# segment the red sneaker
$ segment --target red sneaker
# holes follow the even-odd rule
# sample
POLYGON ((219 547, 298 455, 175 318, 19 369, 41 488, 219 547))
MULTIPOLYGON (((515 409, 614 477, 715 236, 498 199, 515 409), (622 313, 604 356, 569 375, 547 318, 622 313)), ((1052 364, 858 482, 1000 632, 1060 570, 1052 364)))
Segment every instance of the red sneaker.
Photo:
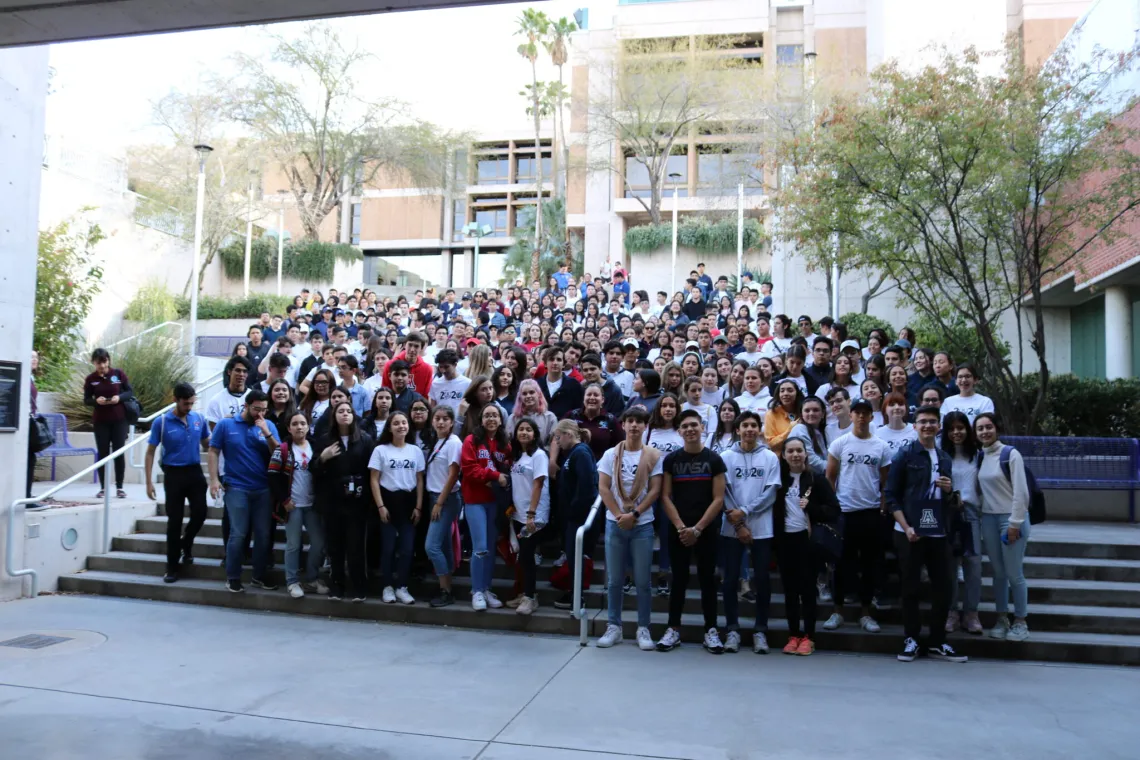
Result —
POLYGON ((815 649, 813 641, 809 637, 805 637, 799 640, 798 648, 795 653, 802 656, 808 656, 814 653, 815 649))
POLYGON ((800 638, 793 636, 789 638, 787 643, 783 650, 785 654, 793 655, 797 654, 800 643, 800 638))

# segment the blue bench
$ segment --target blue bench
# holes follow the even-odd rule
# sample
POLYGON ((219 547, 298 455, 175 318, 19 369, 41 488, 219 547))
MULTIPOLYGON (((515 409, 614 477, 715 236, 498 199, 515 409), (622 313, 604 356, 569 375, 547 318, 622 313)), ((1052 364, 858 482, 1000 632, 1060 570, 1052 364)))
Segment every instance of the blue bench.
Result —
MULTIPOLYGON (((75 447, 69 441, 66 415, 56 413, 43 414, 53 434, 54 442, 49 448, 37 453, 37 457, 51 457, 51 480, 56 481, 56 457, 81 456, 89 455, 93 456, 93 462, 98 461, 96 448, 89 448, 75 447)), ((93 473, 93 480, 97 482, 97 473, 93 473)))
POLYGON ((231 336, 197 336, 195 351, 197 356, 220 358, 229 358, 232 354, 234 347, 238 344, 249 340, 244 336, 235 337, 231 336))
POLYGON ((1140 440, 1127 438, 1031 437, 1005 437, 1003 441, 1017 449, 1036 477, 1039 487, 1044 490, 1127 490, 1129 494, 1129 521, 1135 522, 1135 490, 1140 488, 1140 440))

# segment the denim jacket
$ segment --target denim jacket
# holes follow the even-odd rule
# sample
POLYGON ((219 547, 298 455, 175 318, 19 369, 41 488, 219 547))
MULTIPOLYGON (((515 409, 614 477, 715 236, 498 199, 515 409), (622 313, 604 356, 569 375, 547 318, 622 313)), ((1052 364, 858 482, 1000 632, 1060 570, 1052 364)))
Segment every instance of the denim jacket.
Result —
MULTIPOLYGON (((888 473, 885 500, 888 513, 902 510, 909 525, 918 528, 924 507, 930 507, 933 501, 940 507, 933 513, 942 517, 938 532, 948 536, 952 530, 950 510, 960 508, 960 499, 957 491, 944 495, 939 500, 931 500, 928 495, 931 481, 931 459, 928 452, 918 440, 907 442, 895 455, 888 473)), ((940 448, 936 448, 940 473, 952 478, 952 458, 940 448)))

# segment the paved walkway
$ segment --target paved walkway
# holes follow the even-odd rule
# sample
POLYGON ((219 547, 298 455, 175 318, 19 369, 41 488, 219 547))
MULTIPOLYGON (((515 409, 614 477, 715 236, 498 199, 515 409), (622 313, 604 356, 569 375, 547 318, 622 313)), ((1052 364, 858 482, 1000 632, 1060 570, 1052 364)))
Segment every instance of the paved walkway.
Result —
POLYGON ((6 758, 25 760, 114 760, 317 759, 615 760, 628 757, 745 760, 764 758, 1065 758, 1134 758, 1140 731, 1131 716, 1140 687, 1140 669, 980 662, 963 665, 820 653, 810 658, 743 654, 714 657, 692 646, 667 654, 641 652, 628 643, 612 650, 582 649, 569 639, 365 623, 106 598, 61 596, 0 604, 0 642, 28 633, 55 634, 74 639, 36 652, 0 646, 0 737, 6 758))

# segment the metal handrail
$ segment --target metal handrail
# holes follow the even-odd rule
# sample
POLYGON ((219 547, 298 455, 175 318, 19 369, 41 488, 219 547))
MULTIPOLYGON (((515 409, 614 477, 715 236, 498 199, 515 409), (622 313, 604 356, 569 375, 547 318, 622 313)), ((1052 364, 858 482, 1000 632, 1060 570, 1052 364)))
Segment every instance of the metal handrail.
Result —
MULTIPOLYGON (((128 440, 134 441, 136 433, 136 425, 140 423, 149 423, 160 417, 175 407, 177 403, 173 403, 166 406, 154 413, 146 417, 139 419, 136 423, 129 426, 128 436, 128 440)), ((200 392, 210 388, 222 381, 224 377, 224 371, 219 371, 202 382, 202 384, 196 386, 196 390, 200 392)), ((137 462, 133 450, 127 458, 127 465, 133 469, 144 469, 144 462, 137 462)))
POLYGON ((591 527, 603 500, 599 494, 591 507, 585 522, 576 529, 575 540, 573 605, 571 616, 579 619, 580 623, 579 642, 581 646, 587 646, 587 624, 585 610, 582 603, 583 544, 586 531, 591 527))
POLYGON ((106 348, 112 348, 118 345, 137 339, 146 334, 159 329, 172 325, 178 327, 180 332, 179 345, 185 347, 185 325, 177 321, 167 321, 146 329, 129 337, 123 339, 110 344, 106 348))
MULTIPOLYGON (((7 513, 7 528, 5 548, 5 571, 12 579, 31 575, 31 595, 34 599, 38 595, 39 583, 38 572, 31 568, 15 568, 15 515, 17 507, 37 502, 55 494, 100 468, 104 468, 103 483, 104 499, 102 525, 102 552, 110 551, 111 541, 109 519, 110 521, 111 490, 107 485, 113 481, 113 461, 119 457, 126 455, 130 462, 129 452, 140 444, 148 440, 148 437, 139 437, 130 441, 119 449, 111 452, 102 459, 85 468, 36 497, 16 499, 12 502, 7 513)), ((200 389, 206 389, 220 380, 221 372, 207 381, 200 389)), ((140 421, 150 421, 172 408, 173 404, 140 421)))

